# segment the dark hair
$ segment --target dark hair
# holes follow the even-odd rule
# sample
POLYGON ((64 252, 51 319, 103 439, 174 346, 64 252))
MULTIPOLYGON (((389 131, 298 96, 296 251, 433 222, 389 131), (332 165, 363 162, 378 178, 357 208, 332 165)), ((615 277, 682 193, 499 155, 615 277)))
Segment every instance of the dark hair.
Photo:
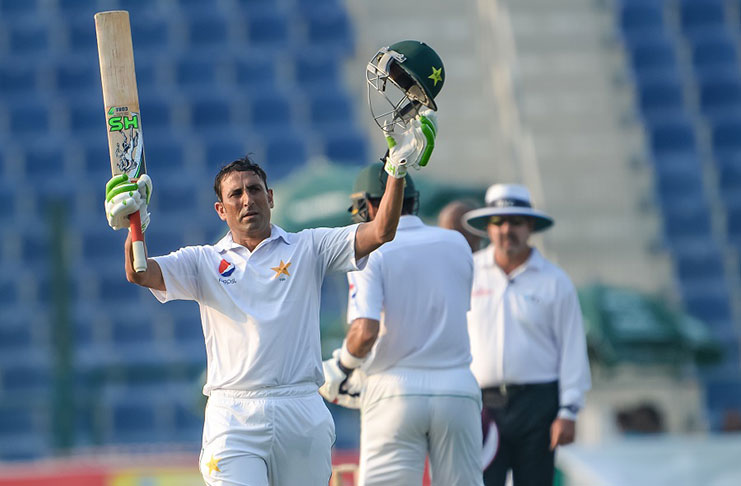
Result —
POLYGON ((214 186, 214 190, 219 201, 222 201, 221 190, 221 182, 226 176, 233 172, 239 172, 250 171, 260 177, 264 184, 266 189, 268 189, 267 180, 267 176, 264 170, 257 164, 251 161, 248 155, 246 155, 241 159, 236 160, 221 168, 215 177, 214 186))

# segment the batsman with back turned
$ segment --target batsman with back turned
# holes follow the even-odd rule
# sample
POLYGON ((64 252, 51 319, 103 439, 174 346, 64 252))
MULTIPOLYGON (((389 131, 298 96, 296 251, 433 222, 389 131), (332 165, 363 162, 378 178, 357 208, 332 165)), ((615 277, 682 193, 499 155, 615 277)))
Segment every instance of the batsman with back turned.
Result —
MULTIPOLYGON (((319 392, 329 401, 361 411, 359 486, 422 485, 426 457, 429 457, 432 484, 436 486, 482 486, 481 446, 482 442, 480 390, 470 369, 471 357, 466 315, 469 308, 473 271, 471 250, 464 237, 456 231, 427 226, 416 215, 420 198, 411 176, 406 175, 402 213, 395 239, 370 255, 365 269, 349 273, 348 334, 342 345, 324 365, 326 382, 319 392)), ((379 73, 404 71, 419 81, 432 103, 443 86, 445 73, 441 59, 427 44, 405 40, 380 51, 368 66, 369 80, 375 80, 379 73)), ((373 222, 379 217, 382 200, 387 197, 386 174, 381 163, 366 168, 357 177, 352 196, 351 214, 355 222, 373 222)))
MULTIPOLYGON (((403 199, 405 170, 426 165, 434 146, 436 123, 434 114, 425 103, 413 102, 395 122, 395 128, 385 133, 389 149, 385 159, 385 170, 389 175, 376 218, 370 222, 335 228, 319 228, 290 233, 271 223, 274 195, 264 170, 247 157, 233 161, 221 169, 214 179, 215 211, 230 230, 216 245, 187 246, 167 255, 147 259, 145 271, 134 270, 131 233, 125 243, 125 268, 127 280, 150 289, 158 301, 189 300, 198 301, 207 351, 207 379, 203 392, 208 396, 199 466, 207 486, 327 486, 331 473, 331 447, 335 439, 334 422, 317 390, 324 383, 320 345, 319 309, 321 285, 326 272, 347 272, 364 268, 369 254, 395 237, 403 199)), ((113 229, 128 228, 127 216, 137 212, 149 219, 147 208, 152 184, 131 183, 125 174, 111 178, 106 187, 106 214, 113 229)), ((417 101, 419 86, 399 72, 396 76, 406 85, 412 99, 417 101)))

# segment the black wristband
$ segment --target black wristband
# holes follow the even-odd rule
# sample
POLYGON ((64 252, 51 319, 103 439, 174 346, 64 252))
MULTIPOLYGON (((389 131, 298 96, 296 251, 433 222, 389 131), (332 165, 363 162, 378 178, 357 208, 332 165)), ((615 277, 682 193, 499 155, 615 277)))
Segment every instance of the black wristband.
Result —
POLYGON ((575 415, 579 413, 580 408, 576 405, 571 404, 573 405, 563 405, 558 408, 560 409, 564 409, 575 415))
POLYGON ((338 367, 345 375, 349 376, 353 371, 353 369, 352 368, 348 368, 342 364, 340 360, 338 359, 337 358, 337 363, 338 367))

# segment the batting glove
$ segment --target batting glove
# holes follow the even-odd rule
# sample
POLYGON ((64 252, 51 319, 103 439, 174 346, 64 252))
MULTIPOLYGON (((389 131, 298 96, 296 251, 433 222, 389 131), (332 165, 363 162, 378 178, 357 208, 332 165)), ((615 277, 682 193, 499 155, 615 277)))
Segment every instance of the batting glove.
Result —
MULTIPOLYGON (((346 348, 343 344, 343 349, 336 349, 331 358, 323 362, 323 370, 325 378, 325 383, 320 387, 319 392, 327 401, 349 408, 359 408, 360 404, 360 395, 364 386, 366 376, 364 372, 357 368, 350 368, 343 364, 343 352, 346 348)), ((358 365, 363 361, 354 357, 354 364, 358 365)))
POLYGON ((116 230, 129 228, 129 221, 128 217, 136 211, 140 212, 142 231, 146 230, 150 220, 150 215, 147 210, 152 191, 152 182, 150 177, 144 173, 136 182, 130 181, 127 174, 121 174, 110 179, 106 186, 105 208, 109 226, 116 230))
POLYGON ((384 168, 389 175, 396 178, 403 178, 406 174, 409 167, 417 169, 426 166, 434 148, 437 131, 437 116, 431 109, 425 109, 418 114, 415 119, 411 120, 408 127, 399 134, 391 134, 386 137, 389 148, 389 153, 386 159, 384 168))

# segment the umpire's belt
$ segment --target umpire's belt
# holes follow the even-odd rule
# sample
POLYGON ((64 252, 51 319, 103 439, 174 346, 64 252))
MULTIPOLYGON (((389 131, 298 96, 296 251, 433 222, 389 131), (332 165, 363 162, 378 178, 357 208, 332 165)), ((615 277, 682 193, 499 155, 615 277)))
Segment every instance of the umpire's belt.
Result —
POLYGON ((482 400, 485 405, 494 406, 501 405, 507 402, 507 399, 522 392, 532 390, 552 388, 557 391, 558 389, 558 381, 551 382, 524 384, 506 383, 495 386, 482 388, 482 400))

